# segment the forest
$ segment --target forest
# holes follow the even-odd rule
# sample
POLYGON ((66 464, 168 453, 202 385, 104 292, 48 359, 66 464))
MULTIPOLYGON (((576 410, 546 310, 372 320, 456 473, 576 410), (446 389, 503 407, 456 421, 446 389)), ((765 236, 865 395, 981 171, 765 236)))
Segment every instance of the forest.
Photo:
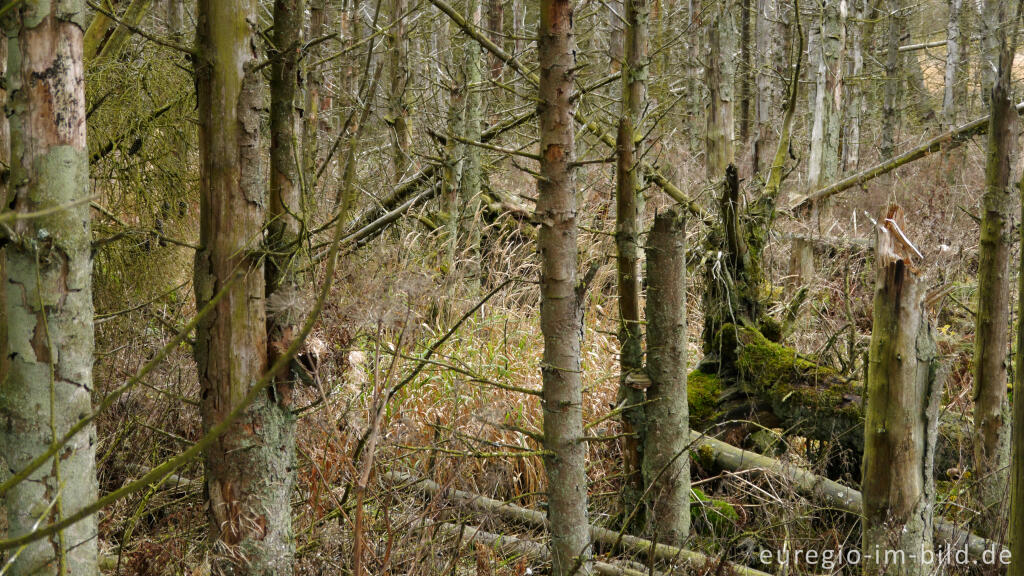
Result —
POLYGON ((0 0, 0 542, 0 576, 582 575, 813 576, 1024 576, 1024 402, 1013 402, 1013 389, 1024 384, 1024 156, 1020 150, 1024 111, 1023 0, 0 0))

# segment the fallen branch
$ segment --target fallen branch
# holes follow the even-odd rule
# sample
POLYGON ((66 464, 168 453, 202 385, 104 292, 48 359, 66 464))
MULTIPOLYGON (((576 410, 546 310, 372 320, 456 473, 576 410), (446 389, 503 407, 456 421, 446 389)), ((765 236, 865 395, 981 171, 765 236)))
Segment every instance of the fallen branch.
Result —
MULTIPOLYGON (((855 186, 862 185, 878 176, 883 175, 911 162, 925 157, 943 149, 948 150, 956 147, 973 137, 987 133, 990 117, 986 115, 973 121, 943 133, 919 146, 874 166, 850 176, 806 196, 793 205, 791 211, 796 212, 808 210, 812 204, 819 202, 855 186)), ((1024 101, 1015 106, 1018 114, 1024 113, 1024 101)))
MULTIPOLYGON (((383 479, 397 486, 410 489, 421 495, 445 498, 460 506, 460 510, 469 510, 484 514, 497 514, 513 521, 536 527, 547 527, 547 519, 544 513, 464 491, 443 488, 435 482, 396 472, 388 472, 381 475, 383 479)), ((612 546, 617 544, 623 549, 644 557, 653 553, 657 559, 672 562, 681 562, 699 568, 703 568, 719 561, 701 553, 653 542, 649 540, 629 535, 621 535, 615 531, 591 525, 590 534, 593 541, 612 546)), ((765 573, 745 566, 729 563, 728 567, 741 576, 769 576, 765 573)))
MULTIPOLYGON (((506 535, 490 533, 471 526, 443 523, 432 526, 446 536, 453 538, 460 538, 462 542, 469 543, 477 542, 492 548, 504 556, 522 557, 533 562, 545 563, 550 561, 550 553, 544 545, 528 540, 506 535)), ((648 572, 631 569, 600 561, 594 561, 592 566, 596 574, 604 576, 648 576, 648 572)))
MULTIPOLYGON (((695 458, 710 462, 719 468, 736 472, 760 469, 787 480, 802 494, 840 510, 860 516, 863 510, 862 496, 859 491, 813 473, 797 466, 752 452, 743 450, 721 441, 691 430, 689 434, 695 458)), ((941 545, 945 549, 962 549, 966 543, 971 559, 980 559, 986 550, 1000 551, 1002 546, 994 542, 966 532, 952 523, 941 518, 934 518, 934 532, 937 537, 936 545, 941 545)))

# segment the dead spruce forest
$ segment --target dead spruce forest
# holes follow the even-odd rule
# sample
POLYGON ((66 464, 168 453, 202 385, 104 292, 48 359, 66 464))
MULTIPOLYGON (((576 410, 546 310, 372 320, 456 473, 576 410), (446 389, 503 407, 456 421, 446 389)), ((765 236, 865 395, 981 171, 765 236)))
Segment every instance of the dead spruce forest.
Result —
POLYGON ((1024 386, 1021 229, 1024 0, 1 0, 0 5, 0 193, 0 350, 0 576, 542 575, 1024 575, 1024 402, 1013 402, 1013 389, 1024 386))

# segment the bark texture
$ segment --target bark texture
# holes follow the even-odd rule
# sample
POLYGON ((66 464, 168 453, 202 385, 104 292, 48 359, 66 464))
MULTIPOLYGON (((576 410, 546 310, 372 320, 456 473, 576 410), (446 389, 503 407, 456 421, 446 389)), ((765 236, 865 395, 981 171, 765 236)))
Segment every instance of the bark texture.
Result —
POLYGON ((405 18, 408 10, 407 0, 389 0, 391 27, 389 36, 390 78, 390 86, 388 98, 388 121, 390 128, 393 160, 392 165, 394 171, 393 178, 395 182, 401 182, 411 165, 410 151, 412 144, 412 133, 407 90, 410 82, 409 51, 409 40, 405 18))
POLYGON ((908 260, 889 247, 898 242, 887 228, 878 231, 879 245, 868 380, 862 483, 864 512, 862 550, 865 554, 865 574, 926 575, 933 567, 923 561, 921 551, 932 548, 935 495, 933 468, 942 385, 935 341, 935 329, 927 319, 924 304, 927 282, 916 274, 908 260), (897 560, 885 551, 903 551, 903 560, 897 560))
MULTIPOLYGON (((305 4, 304 0, 274 0, 274 30, 271 72, 269 205, 267 213, 267 242, 270 256, 266 259, 267 331, 267 364, 273 364, 292 344, 306 318, 311 299, 302 271, 307 263, 303 240, 303 178, 299 163, 301 155, 296 148, 302 130, 295 106, 300 95, 298 88, 298 58, 302 47, 305 4)), ((279 564, 289 570, 294 551, 288 505, 294 485, 295 417, 291 410, 294 376, 288 371, 276 375, 269 402, 262 407, 277 426, 273 436, 281 459, 273 462, 275 479, 272 495, 278 499, 270 505, 284 510, 284 516, 274 516, 279 525, 274 527, 286 555, 279 564)))
POLYGON ((734 143, 734 102, 736 65, 734 59, 740 35, 737 28, 735 0, 727 0, 712 8, 715 12, 712 20, 708 26, 708 53, 705 74, 709 95, 706 113, 705 156, 707 180, 714 181, 722 178, 728 165, 732 164, 735 158, 734 143))
POLYGON ((987 149, 985 187, 980 235, 975 342, 973 368, 975 490, 974 496, 982 511, 980 517, 982 533, 993 538, 1000 531, 1005 520, 1003 503, 1006 495, 1009 454, 1010 411, 1007 390, 1008 376, 1010 285, 1009 269, 1010 249, 1013 239, 1014 194, 1010 185, 1011 160, 1016 137, 1017 118, 1009 94, 1012 53, 1005 36, 1002 40, 1004 52, 1000 57, 999 68, 990 99, 990 124, 987 149))
MULTIPOLYGON (((1017 399, 1012 404, 1012 420, 1014 424, 1011 428, 1011 455, 1009 473, 1010 482, 1009 502, 1008 547, 1011 553, 1011 557, 1024 558, 1024 424, 1024 402, 1017 399)), ((1024 390, 1024 355, 1017 353, 1016 358, 1014 383, 1016 390, 1024 390)), ((1024 350, 1024 315, 1018 315, 1016 340, 1017 350, 1024 350)), ((1010 564, 1007 570, 1007 576, 1024 576, 1024 562, 1017 561, 1010 564)), ((1018 294, 1019 302, 1024 302, 1024 274, 1018 274, 1018 294)), ((1024 180, 1018 183, 1019 193, 1024 197, 1024 180)), ((1024 250, 1020 255, 1020 266, 1024 271, 1024 250)), ((1020 240, 1024 241, 1024 227, 1020 227, 1020 240)), ((1022 215, 1024 217, 1024 201, 1021 201, 1022 215)))
POLYGON ((686 257, 684 223, 681 215, 674 209, 657 215, 649 236, 647 248, 648 291, 646 305, 646 315, 648 327, 648 354, 647 373, 650 380, 645 408, 647 427, 645 438, 643 469, 644 485, 650 487, 649 498, 655 540, 675 546, 682 546, 689 534, 690 508, 689 415, 687 397, 686 257))
POLYGON ((944 83, 942 117, 943 124, 948 130, 956 125, 958 117, 958 107, 959 101, 956 96, 956 92, 959 75, 958 71, 961 55, 961 44, 960 23, 963 0, 949 0, 946 43, 946 58, 944 76, 944 83))
POLYGON ((645 397, 644 390, 631 384, 631 379, 643 370, 643 339, 640 305, 641 292, 640 255, 640 217, 643 203, 641 193, 643 176, 637 161, 643 151, 641 118, 646 101, 646 83, 648 59, 648 8, 645 0, 625 0, 625 58, 623 63, 622 108, 617 137, 616 241, 620 323, 618 337, 620 345, 620 378, 618 402, 626 404, 623 414, 624 431, 628 434, 623 449, 627 477, 623 489, 623 511, 626 517, 632 516, 631 528, 635 531, 645 525, 647 516, 642 497, 645 487, 642 467, 646 428, 643 405, 645 397))
POLYGON ((557 576, 584 574, 589 571, 590 542, 587 519, 587 485, 585 469, 586 446, 583 441, 581 360, 580 353, 583 328, 581 298, 577 281, 577 236, 575 182, 572 167, 574 152, 573 86, 574 74, 573 6, 571 0, 542 0, 539 32, 538 59, 540 69, 538 106, 541 156, 536 217, 540 227, 537 243, 541 264, 541 327, 544 343, 542 366, 543 390, 542 394, 544 445, 551 454, 544 459, 548 482, 548 510, 552 557, 552 575, 557 576))
MULTIPOLYGON (((7 43, 6 109, 10 124, 10 181, 6 205, 19 214, 62 208, 44 216, 20 219, 11 225, 13 236, 5 251, 6 322, 8 338, 4 353, 10 364, 0 387, 0 451, 10 470, 21 471, 92 410, 93 321, 91 240, 83 49, 84 1, 41 1, 19 4, 5 16, 3 24, 7 43)), ((95 460, 96 427, 89 425, 67 443, 51 463, 43 465, 6 494, 8 537, 20 536, 76 513, 97 499, 95 460)), ((62 531, 26 546, 5 570, 12 575, 98 574, 96 517, 92 516, 62 531)))
MULTIPOLYGON (((225 295, 199 326, 194 350, 201 387, 200 411, 207 431, 235 408, 268 367, 264 269, 260 252, 265 216, 266 196, 260 163, 260 121, 262 76, 255 67, 258 61, 254 32, 257 26, 255 0, 199 0, 197 14, 197 89, 200 154, 200 248, 196 253, 194 282, 198 308, 204 306, 218 291, 227 290, 225 295)), ((211 538, 215 541, 214 570, 229 574, 291 574, 292 544, 289 497, 293 460, 290 414, 270 387, 205 453, 206 476, 211 538)))

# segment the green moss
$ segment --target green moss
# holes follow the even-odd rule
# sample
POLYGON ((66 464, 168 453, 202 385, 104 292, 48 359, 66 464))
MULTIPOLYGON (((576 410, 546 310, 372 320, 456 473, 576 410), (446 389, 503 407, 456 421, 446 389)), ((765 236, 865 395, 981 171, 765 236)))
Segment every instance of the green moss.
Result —
POLYGON ((735 508, 729 503, 725 501, 709 497, 699 488, 694 488, 691 493, 691 505, 690 510, 692 526, 702 526, 709 527, 711 532, 717 535, 726 535, 735 531, 739 520, 739 516, 735 508))
POLYGON ((717 402, 722 390, 722 381, 720 377, 714 374, 708 374, 698 369, 691 372, 687 379, 687 393, 689 405, 689 419, 691 428, 701 429, 714 421, 718 414, 717 407, 717 402))

